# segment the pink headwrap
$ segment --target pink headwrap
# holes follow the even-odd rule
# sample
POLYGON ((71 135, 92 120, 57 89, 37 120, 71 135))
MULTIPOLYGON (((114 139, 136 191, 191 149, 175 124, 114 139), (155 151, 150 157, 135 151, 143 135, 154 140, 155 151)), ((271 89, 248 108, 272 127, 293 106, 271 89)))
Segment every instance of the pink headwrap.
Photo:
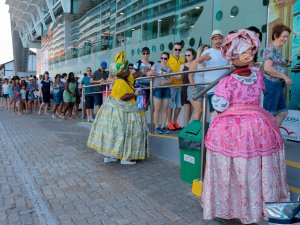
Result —
POLYGON ((226 40, 225 43, 221 46, 222 56, 228 60, 232 60, 237 58, 248 49, 251 49, 252 54, 255 54, 258 50, 260 45, 260 41, 259 40, 256 36, 254 32, 248 30, 242 29, 236 33, 230 34, 226 36, 226 40))

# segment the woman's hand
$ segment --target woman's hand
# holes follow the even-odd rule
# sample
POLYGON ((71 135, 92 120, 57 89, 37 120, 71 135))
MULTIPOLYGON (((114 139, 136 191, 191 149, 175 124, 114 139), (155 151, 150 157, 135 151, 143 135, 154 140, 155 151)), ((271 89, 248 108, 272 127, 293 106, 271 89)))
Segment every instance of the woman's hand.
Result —
POLYGON ((286 84, 287 85, 291 85, 292 84, 292 80, 287 76, 285 76, 284 80, 286 84))
POLYGON ((164 86, 166 83, 166 81, 162 80, 160 80, 159 84, 160 86, 164 86))
POLYGON ((136 95, 134 96, 138 96, 142 95, 142 90, 137 89, 134 94, 136 95))

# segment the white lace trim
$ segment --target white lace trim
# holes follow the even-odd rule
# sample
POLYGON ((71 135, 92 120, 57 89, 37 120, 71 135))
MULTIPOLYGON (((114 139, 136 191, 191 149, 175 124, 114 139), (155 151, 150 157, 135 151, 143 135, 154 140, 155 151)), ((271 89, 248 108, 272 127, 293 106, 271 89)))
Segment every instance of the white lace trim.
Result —
POLYGON ((239 81, 246 85, 251 85, 253 84, 257 81, 258 77, 256 73, 252 73, 251 75, 247 76, 241 76, 237 74, 232 74, 233 77, 239 81))
POLYGON ((225 98, 216 96, 217 95, 213 95, 212 100, 212 105, 215 110, 221 112, 225 111, 229 106, 229 100, 228 102, 225 98))

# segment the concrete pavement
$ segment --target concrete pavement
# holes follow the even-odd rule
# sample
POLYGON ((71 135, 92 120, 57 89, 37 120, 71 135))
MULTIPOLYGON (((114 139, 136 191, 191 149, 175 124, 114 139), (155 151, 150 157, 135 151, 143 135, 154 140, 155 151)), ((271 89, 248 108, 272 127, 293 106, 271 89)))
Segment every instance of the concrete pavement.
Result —
POLYGON ((93 224, 116 225, 135 224, 198 225, 239 224, 234 221, 203 221, 201 208, 199 199, 191 194, 190 185, 180 181, 179 167, 171 163, 155 157, 143 162, 139 162, 134 166, 122 166, 118 163, 104 164, 103 157, 85 146, 88 135, 88 129, 81 125, 79 121, 69 120, 53 119, 49 116, 26 115, 20 116, 12 116, 5 110, 0 112, 0 225, 38 224, 45 225, 67 225, 71 224, 86 225, 93 224))

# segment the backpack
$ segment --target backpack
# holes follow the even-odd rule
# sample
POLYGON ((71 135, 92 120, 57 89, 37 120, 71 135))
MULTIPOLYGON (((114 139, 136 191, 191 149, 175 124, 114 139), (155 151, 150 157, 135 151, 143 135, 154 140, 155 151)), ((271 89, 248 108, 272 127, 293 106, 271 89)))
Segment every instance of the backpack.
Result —
MULTIPOLYGON (((150 86, 150 80, 148 79, 144 80, 140 80, 136 82, 139 84, 146 85, 146 86, 150 86)), ((136 71, 139 71, 141 66, 142 62, 143 61, 139 60, 136 62, 138 66, 137 67, 136 71)), ((151 66, 151 68, 154 64, 154 63, 153 61, 149 61, 149 63, 151 66)), ((139 77, 144 77, 148 76, 145 74, 143 74, 139 77)))

